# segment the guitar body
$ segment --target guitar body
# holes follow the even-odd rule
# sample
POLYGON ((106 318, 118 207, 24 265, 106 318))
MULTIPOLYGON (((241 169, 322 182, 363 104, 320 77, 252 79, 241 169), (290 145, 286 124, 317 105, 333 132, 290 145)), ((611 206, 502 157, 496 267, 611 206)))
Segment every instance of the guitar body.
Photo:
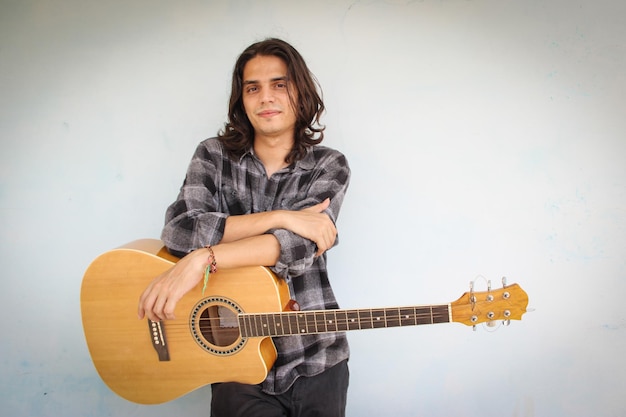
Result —
POLYGON ((157 323, 137 319, 138 298, 154 278, 174 265, 177 259, 164 250, 160 240, 144 239, 105 253, 94 260, 84 275, 81 291, 81 312, 86 340, 94 364, 100 376, 113 391, 131 401, 143 404, 154 404, 172 400, 207 384, 232 381, 244 383, 261 383, 278 355, 270 337, 242 338, 229 316, 239 313, 272 312, 284 311, 289 302, 289 291, 284 281, 278 279, 266 267, 251 267, 220 271, 212 275, 203 296, 201 283, 176 303, 175 319, 157 323), (221 318, 216 318, 218 310, 227 313, 221 318), (227 330, 225 339, 219 335, 222 328, 227 330), (165 349, 166 354, 158 353, 157 348, 165 349), (207 319, 214 325, 206 327, 207 319))

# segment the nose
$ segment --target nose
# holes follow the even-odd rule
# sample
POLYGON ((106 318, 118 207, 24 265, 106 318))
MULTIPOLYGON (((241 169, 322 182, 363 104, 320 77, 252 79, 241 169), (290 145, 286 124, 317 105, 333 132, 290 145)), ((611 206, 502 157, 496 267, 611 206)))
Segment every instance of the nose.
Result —
POLYGON ((262 103, 273 102, 275 98, 274 93, 271 88, 267 87, 264 87, 261 92, 261 99, 262 103))

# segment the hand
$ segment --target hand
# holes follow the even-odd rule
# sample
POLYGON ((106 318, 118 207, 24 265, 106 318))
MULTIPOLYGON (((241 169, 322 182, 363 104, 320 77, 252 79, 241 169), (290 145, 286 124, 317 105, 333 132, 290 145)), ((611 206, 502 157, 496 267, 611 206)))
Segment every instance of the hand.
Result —
POLYGON ((323 211, 330 206, 330 199, 327 199, 315 205, 299 211, 292 211, 288 212, 287 225, 285 228, 295 233, 312 241, 316 244, 318 249, 316 255, 319 256, 334 245, 336 239, 337 233, 335 225, 328 215, 323 211))
POLYGON ((207 249, 199 249, 184 257, 171 268, 154 279, 148 286, 139 299, 138 312, 138 318, 142 319, 146 316, 153 321, 157 321, 165 319, 175 319, 174 312, 176 304, 184 295, 198 284, 203 276, 204 269, 207 263, 208 253, 207 249))

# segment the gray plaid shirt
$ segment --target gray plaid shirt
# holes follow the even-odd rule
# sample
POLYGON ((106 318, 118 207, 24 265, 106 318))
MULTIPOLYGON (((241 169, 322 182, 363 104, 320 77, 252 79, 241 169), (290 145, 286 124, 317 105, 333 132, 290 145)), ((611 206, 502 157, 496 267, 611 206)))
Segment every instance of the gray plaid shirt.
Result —
MULTIPOLYGON (((240 215, 281 209, 300 210, 330 198, 331 203, 326 212, 335 223, 350 180, 350 171, 346 158, 338 151, 320 145, 310 148, 305 158, 279 171, 268 179, 261 161, 250 151, 237 160, 231 159, 224 151, 218 139, 210 138, 199 144, 189 166, 185 180, 177 199, 167 210, 162 239, 171 252, 181 255, 209 244, 213 245, 222 240, 226 219, 229 215, 240 215)), ((325 254, 315 258, 316 245, 311 241, 285 229, 269 230, 278 240, 282 249, 279 260, 272 270, 289 283, 291 294, 303 310, 336 309, 338 305, 328 279, 325 254)), ((325 334, 289 336, 274 338, 279 357, 263 383, 263 388, 267 393, 278 394, 286 392, 298 377, 316 375, 348 358, 350 350, 344 333, 329 333, 325 334)))

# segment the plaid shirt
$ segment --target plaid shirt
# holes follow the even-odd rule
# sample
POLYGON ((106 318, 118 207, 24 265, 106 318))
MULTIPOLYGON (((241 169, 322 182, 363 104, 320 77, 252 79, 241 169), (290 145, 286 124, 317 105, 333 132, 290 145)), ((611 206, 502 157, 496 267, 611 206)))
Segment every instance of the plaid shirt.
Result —
MULTIPOLYGON (((168 249, 180 255, 206 245, 219 243, 223 236, 226 220, 229 215, 240 215, 281 209, 300 210, 330 198, 331 203, 326 212, 335 223, 349 183, 350 171, 346 158, 338 151, 318 145, 310 148, 305 158, 279 171, 268 178, 261 162, 251 150, 237 160, 231 160, 215 137, 200 143, 190 163, 185 180, 177 199, 167 210, 165 225, 161 237, 168 249)), ((328 279, 325 253, 315 258, 316 245, 311 241, 285 229, 274 229, 269 231, 278 239, 281 249, 279 260, 271 269, 288 282, 292 296, 303 310, 336 309, 338 305, 328 279)), ((347 340, 344 333, 325 333, 327 334, 286 336, 274 338, 279 357, 263 383, 263 390, 271 394, 286 392, 298 377, 316 375, 348 358, 349 352, 347 340)))

